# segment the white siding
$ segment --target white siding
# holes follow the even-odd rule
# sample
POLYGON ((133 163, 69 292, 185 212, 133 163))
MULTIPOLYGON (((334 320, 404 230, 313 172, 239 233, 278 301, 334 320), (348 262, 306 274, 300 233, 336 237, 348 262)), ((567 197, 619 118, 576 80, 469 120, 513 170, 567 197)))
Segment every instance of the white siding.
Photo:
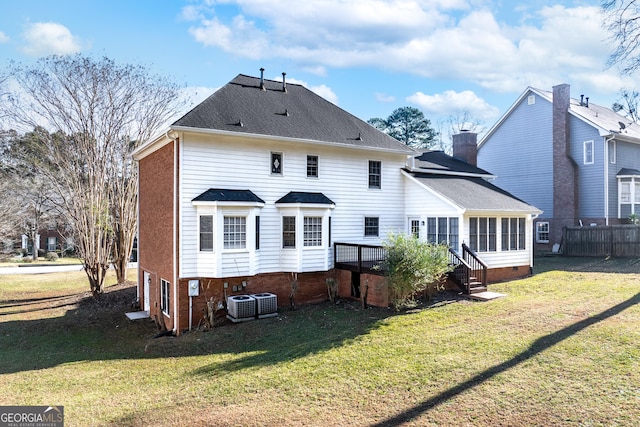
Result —
MULTIPOLYGON (((400 169, 405 163, 405 155, 309 144, 240 139, 231 137, 184 134, 181 139, 182 143, 180 171, 181 198, 180 211, 180 229, 181 277, 213 275, 223 277, 281 271, 316 271, 331 268, 332 250, 328 249, 328 215, 332 216, 332 242, 341 242, 380 244, 387 230, 404 230, 405 219, 403 214, 404 192, 400 169), (260 249, 254 252, 249 247, 246 253, 198 254, 198 211, 192 204, 192 199, 211 188, 250 190, 266 202, 263 208, 255 208, 255 215, 260 215, 260 249), (321 250, 302 247, 303 215, 309 213, 304 206, 297 210, 277 208, 275 202, 291 191, 323 193, 335 203, 335 208, 329 212, 325 209, 312 210, 325 216, 323 223, 323 246, 321 250), (283 212, 288 215, 295 211, 298 217, 296 232, 299 239, 295 249, 282 249, 281 225, 283 212), (375 190, 368 189, 368 160, 382 161, 382 188, 375 190), (364 238, 363 222, 366 215, 380 217, 380 238, 364 238), (283 152, 283 175, 277 176, 270 175, 270 155, 272 151, 283 152), (319 178, 306 178, 306 158, 308 154, 318 155, 319 159, 319 178)), ((255 220, 251 216, 247 221, 247 243, 253 245, 255 220)), ((222 239, 218 234, 213 240, 222 239)))

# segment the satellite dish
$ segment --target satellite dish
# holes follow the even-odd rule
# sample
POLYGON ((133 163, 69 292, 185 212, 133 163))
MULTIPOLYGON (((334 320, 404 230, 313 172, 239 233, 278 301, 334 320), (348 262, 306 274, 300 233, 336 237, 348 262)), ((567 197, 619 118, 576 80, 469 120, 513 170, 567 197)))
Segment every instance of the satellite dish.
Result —
POLYGON ((625 129, 626 127, 626 125, 624 123, 620 122, 618 122, 621 130, 625 129))

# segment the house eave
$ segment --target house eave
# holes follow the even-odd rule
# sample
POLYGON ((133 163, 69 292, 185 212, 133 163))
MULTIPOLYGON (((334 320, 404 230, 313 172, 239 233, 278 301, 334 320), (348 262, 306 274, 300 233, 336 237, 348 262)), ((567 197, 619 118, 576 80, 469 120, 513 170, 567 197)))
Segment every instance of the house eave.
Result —
POLYGON ((198 206, 221 207, 257 207, 261 208, 264 207, 265 203, 257 202, 235 201, 191 201, 192 206, 198 206))
POLYGON ((361 146, 335 142, 295 138, 261 134, 256 134, 243 132, 229 131, 214 129, 198 128, 182 126, 171 126, 170 129, 175 131, 189 133, 197 133, 211 135, 216 135, 249 139, 255 139, 273 141, 282 141, 300 144, 308 144, 316 146, 321 145, 331 147, 336 147, 360 150, 383 152, 406 155, 408 156, 416 153, 416 151, 409 147, 401 149, 393 149, 369 146, 361 146))
POLYGON ((336 204, 327 204, 305 203, 277 203, 274 205, 278 208, 286 208, 303 209, 305 208, 310 209, 334 209, 336 204))

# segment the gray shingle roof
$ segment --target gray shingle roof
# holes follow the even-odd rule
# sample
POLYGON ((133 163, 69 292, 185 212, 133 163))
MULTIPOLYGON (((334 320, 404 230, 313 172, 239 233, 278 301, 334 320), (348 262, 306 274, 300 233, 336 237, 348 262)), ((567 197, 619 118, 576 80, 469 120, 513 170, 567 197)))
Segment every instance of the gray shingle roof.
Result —
POLYGON ((336 204, 323 194, 321 193, 299 192, 290 192, 284 196, 277 201, 276 200, 276 204, 281 203, 292 203, 313 204, 317 204, 334 205, 336 204))
POLYGON ((216 201, 233 202, 250 202, 265 203, 262 199, 249 190, 219 189, 210 189, 191 200, 194 201, 203 201, 212 202, 216 201))
POLYGON ((423 169, 436 172, 453 172, 491 176, 490 173, 459 158, 448 155, 442 151, 427 151, 416 157, 415 166, 417 168, 423 169))
POLYGON ((244 75, 239 75, 230 82, 221 88, 174 123, 172 127, 182 127, 254 134, 343 144, 348 146, 367 147, 398 152, 413 153, 412 149, 300 85, 287 83, 285 93, 282 82, 264 80, 265 91, 260 88, 260 79, 244 75))
POLYGON ((417 180, 462 208, 474 211, 498 211, 528 213, 542 213, 539 209, 521 200, 504 190, 479 177, 473 177, 442 175, 412 172, 411 175, 417 180))

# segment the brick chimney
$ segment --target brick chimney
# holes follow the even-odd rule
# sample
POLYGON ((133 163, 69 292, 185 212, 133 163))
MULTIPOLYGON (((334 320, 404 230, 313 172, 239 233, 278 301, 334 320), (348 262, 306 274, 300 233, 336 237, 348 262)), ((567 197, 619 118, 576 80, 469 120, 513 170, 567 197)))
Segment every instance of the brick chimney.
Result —
POLYGON ((555 241, 559 244, 562 234, 562 226, 574 226, 578 220, 578 166, 570 153, 570 132, 569 123, 570 89, 569 84, 561 84, 553 87, 552 137, 553 145, 553 216, 554 220, 550 231, 555 241))
POLYGON ((452 136, 453 146, 453 156, 461 159, 477 167, 477 134, 469 131, 462 130, 461 133, 452 136))

